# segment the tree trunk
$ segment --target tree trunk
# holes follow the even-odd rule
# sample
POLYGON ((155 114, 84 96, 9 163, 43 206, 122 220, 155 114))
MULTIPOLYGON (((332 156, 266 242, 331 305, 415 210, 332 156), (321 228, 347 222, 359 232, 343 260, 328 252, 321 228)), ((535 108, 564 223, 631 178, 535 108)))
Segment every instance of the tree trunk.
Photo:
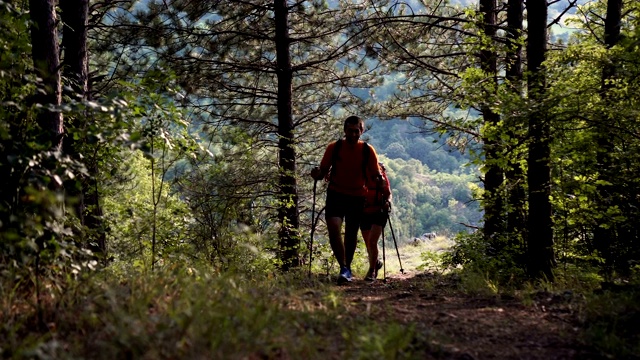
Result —
MULTIPOLYGON (((480 65, 486 76, 491 77, 488 88, 490 89, 486 95, 487 103, 481 105, 481 109, 485 123, 483 139, 485 156, 484 205, 484 235, 490 245, 492 254, 498 253, 503 249, 497 236, 504 232, 503 223, 503 197, 501 193, 504 173, 498 162, 500 145, 500 140, 498 125, 501 116, 491 109, 491 102, 495 97, 495 91, 497 83, 497 55, 493 49, 483 49, 480 53, 480 65)), ((495 0, 480 0, 480 11, 483 15, 482 30, 486 37, 493 39, 496 33, 496 7, 495 0)))
POLYGON ((553 246, 552 211, 550 199, 551 182, 550 173, 550 126, 543 104, 546 84, 544 71, 542 64, 546 57, 547 43, 547 5, 546 0, 529 0, 527 4, 528 18, 528 35, 527 50, 528 68, 530 75, 528 81, 528 89, 531 106, 529 121, 528 189, 529 205, 528 222, 528 268, 530 276, 537 278, 545 277, 550 281, 554 280, 552 270, 555 263, 553 246))
MULTIPOLYGON (((507 188, 507 233, 512 240, 514 246, 520 245, 517 239, 523 239, 526 227, 525 204, 526 199, 524 171, 520 165, 519 151, 512 151, 511 161, 505 173, 507 188)), ((507 31, 508 49, 506 55, 507 66, 506 71, 506 78, 510 86, 509 90, 518 96, 522 97, 522 83, 523 79, 522 64, 522 46, 519 42, 523 28, 523 0, 509 0, 507 6, 507 31)), ((517 118, 515 119, 507 119, 508 137, 515 140, 512 149, 516 150, 519 146, 520 129, 525 125, 517 118)))
MULTIPOLYGON (((615 148, 614 143, 615 135, 611 131, 610 123, 613 119, 604 114, 597 127, 596 140, 598 145, 597 160, 597 167, 601 181, 596 184, 598 213, 603 217, 598 219, 594 234, 594 245, 605 261, 605 273, 608 277, 613 273, 614 261, 611 249, 612 243, 616 241, 615 236, 614 224, 606 215, 611 207, 616 206, 621 209, 622 207, 618 200, 620 196, 614 184, 608 182, 616 177, 616 165, 613 156, 615 148)), ((621 34, 622 0, 608 0, 605 22, 605 30, 604 39, 608 50, 619 43, 621 34)), ((611 80, 616 78, 616 62, 610 58, 603 68, 600 91, 605 107, 610 108, 611 97, 609 93, 612 86, 611 80)))
MULTIPOLYGON (((87 123, 91 117, 90 113, 86 112, 67 120, 67 131, 72 136, 67 136, 64 143, 65 153, 79 161, 83 158, 88 169, 89 176, 79 176, 74 183, 66 189, 68 194, 76 200, 75 210, 81 223, 91 231, 88 246, 92 251, 105 253, 106 249, 106 238, 102 226, 102 218, 97 183, 98 170, 96 165, 98 160, 91 154, 83 153, 84 137, 86 133, 87 123), (78 134, 79 140, 75 140, 74 134, 78 134)), ((89 100, 87 35, 89 0, 61 0, 60 4, 62 20, 64 24, 62 47, 64 56, 63 73, 72 91, 67 94, 70 98, 78 100, 89 100)))
MULTIPOLYGON (((497 59, 495 51, 491 49, 483 49, 480 53, 480 66, 485 75, 491 78, 485 98, 489 100, 480 106, 485 124, 483 138, 485 158, 484 199, 484 235, 490 245, 492 254, 500 253, 502 247, 497 236, 504 231, 502 224, 503 204, 501 191, 504 173, 497 161, 499 156, 500 142, 500 131, 497 127, 501 116, 491 109, 491 102, 495 97, 495 91, 497 83, 497 59)), ((486 37, 493 39, 496 34, 496 0, 480 0, 480 11, 483 15, 482 30, 486 37)))
POLYGON ((64 25, 63 32, 62 47, 64 54, 64 69, 63 73, 76 95, 78 99, 85 99, 88 91, 88 67, 87 34, 88 8, 89 4, 89 0, 60 0, 61 18, 64 25))
POLYGON ((43 79, 44 93, 38 92, 35 98, 36 103, 46 106, 38 114, 37 120, 45 134, 42 139, 43 144, 55 151, 60 151, 62 144, 62 136, 64 132, 62 114, 57 111, 48 111, 47 106, 59 107, 61 103, 61 86, 58 35, 56 24, 55 0, 29 0, 30 15, 32 20, 31 31, 32 55, 35 72, 43 79))
POLYGON ((296 173, 296 162, 294 144, 292 108, 292 81, 293 75, 290 57, 290 42, 288 24, 288 9, 286 0, 275 0, 274 5, 276 33, 276 46, 278 93, 277 97, 279 148, 279 191, 278 218, 280 223, 279 240, 282 264, 282 269, 286 271, 300 265, 298 253, 300 239, 298 234, 299 222, 299 216, 296 173))
MULTIPOLYGON (((87 62, 86 25, 88 6, 88 0, 61 0, 60 5, 63 28, 62 48, 63 52, 63 76, 66 85, 64 94, 69 98, 78 101, 85 100, 87 92, 87 78, 88 66, 87 62)), ((68 115, 66 127, 67 135, 63 145, 65 154, 79 161, 80 142, 81 133, 80 115, 68 115)), ((84 201, 81 187, 83 179, 77 178, 69 180, 65 187, 68 197, 75 201, 73 207, 81 224, 84 225, 84 201)), ((81 117, 85 119, 86 115, 81 117)))

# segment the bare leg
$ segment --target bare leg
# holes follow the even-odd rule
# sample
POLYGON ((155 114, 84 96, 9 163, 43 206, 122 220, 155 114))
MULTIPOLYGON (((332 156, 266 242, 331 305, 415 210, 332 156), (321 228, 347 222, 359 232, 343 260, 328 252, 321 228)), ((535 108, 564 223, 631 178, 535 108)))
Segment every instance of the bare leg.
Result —
POLYGON ((370 229, 368 230, 362 230, 362 234, 366 247, 368 256, 369 264, 369 269, 372 269, 372 251, 371 247, 370 238, 371 231, 370 229))
POLYGON ((339 217, 330 217, 326 219, 329 236, 330 244, 335 257, 339 264, 341 268, 345 266, 345 246, 342 239, 341 229, 342 225, 342 219, 339 217))
POLYGON ((378 247, 378 241, 382 233, 383 229, 381 226, 374 224, 369 232, 369 236, 366 240, 367 249, 369 257, 369 264, 371 269, 374 269, 377 265, 378 258, 379 254, 378 247))
POLYGON ((345 237, 344 241, 345 255, 346 267, 350 268, 357 246, 358 238, 359 222, 359 218, 357 218, 357 221, 350 219, 350 221, 346 221, 345 228, 345 237))

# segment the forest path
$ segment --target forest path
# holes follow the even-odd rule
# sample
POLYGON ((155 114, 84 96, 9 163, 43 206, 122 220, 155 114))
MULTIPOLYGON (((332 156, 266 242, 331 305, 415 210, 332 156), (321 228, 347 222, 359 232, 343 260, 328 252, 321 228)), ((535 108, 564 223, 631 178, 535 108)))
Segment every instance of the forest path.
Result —
POLYGON ((388 320, 415 327, 417 332, 425 332, 424 337, 430 339, 430 348, 439 350, 432 358, 444 359, 583 359, 592 357, 583 350, 577 338, 578 332, 575 326, 575 303, 571 293, 553 294, 542 292, 536 293, 527 305, 514 297, 496 296, 472 296, 461 292, 452 281, 433 275, 421 273, 388 276, 386 281, 379 279, 373 283, 357 279, 347 285, 338 287, 352 316, 367 316, 378 321, 388 320))

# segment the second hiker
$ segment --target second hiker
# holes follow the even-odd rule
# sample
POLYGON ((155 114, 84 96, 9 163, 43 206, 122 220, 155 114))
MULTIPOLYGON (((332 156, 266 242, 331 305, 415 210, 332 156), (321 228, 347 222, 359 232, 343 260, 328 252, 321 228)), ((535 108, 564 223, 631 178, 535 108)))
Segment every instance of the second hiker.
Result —
POLYGON ((360 223, 360 227, 367 250, 369 262, 369 269, 364 279, 371 282, 377 278, 378 271, 383 265, 378 256, 378 246, 377 244, 387 222, 391 205, 391 193, 389 181, 386 174, 386 170, 383 164, 379 162, 379 166, 381 173, 381 178, 377 179, 369 179, 367 185, 368 190, 366 197, 364 213, 360 223))
POLYGON ((364 120, 357 116, 350 116, 344 120, 344 138, 331 143, 327 147, 319 167, 314 168, 310 175, 317 180, 327 177, 329 184, 327 192, 325 214, 331 248, 340 267, 340 272, 338 278, 338 285, 352 280, 351 265, 357 245, 358 230, 364 207, 367 189, 366 184, 368 178, 378 179, 381 175, 378 166, 378 157, 373 147, 359 140, 364 131, 364 120), (345 224, 344 242, 341 231, 343 220, 345 224))

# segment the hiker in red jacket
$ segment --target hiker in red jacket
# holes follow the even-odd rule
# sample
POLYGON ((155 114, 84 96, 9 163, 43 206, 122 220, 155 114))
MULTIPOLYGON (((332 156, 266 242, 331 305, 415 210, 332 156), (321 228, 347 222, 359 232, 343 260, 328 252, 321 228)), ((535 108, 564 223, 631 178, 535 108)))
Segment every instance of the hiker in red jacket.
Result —
POLYGON ((357 116, 349 116, 344 123, 344 138, 331 143, 327 147, 319 167, 314 168, 310 174, 316 181, 325 178, 329 181, 326 200, 325 216, 329 234, 330 245, 340 267, 340 272, 338 278, 338 284, 352 281, 351 265, 357 245, 358 230, 363 211, 367 189, 365 185, 368 178, 378 179, 380 175, 378 165, 378 157, 373 147, 363 141, 359 140, 364 130, 364 120, 357 116), (345 224, 345 234, 343 243, 341 231, 343 220, 345 224))
POLYGON ((369 263, 369 269, 365 277, 366 281, 374 281, 377 277, 379 269, 384 265, 378 258, 378 248, 377 244, 388 219, 388 213, 390 209, 392 196, 390 188, 390 184, 386 174, 386 170, 383 164, 379 163, 381 179, 370 179, 367 184, 367 194, 365 198, 365 207, 363 216, 360 223, 360 229, 367 248, 369 263))

